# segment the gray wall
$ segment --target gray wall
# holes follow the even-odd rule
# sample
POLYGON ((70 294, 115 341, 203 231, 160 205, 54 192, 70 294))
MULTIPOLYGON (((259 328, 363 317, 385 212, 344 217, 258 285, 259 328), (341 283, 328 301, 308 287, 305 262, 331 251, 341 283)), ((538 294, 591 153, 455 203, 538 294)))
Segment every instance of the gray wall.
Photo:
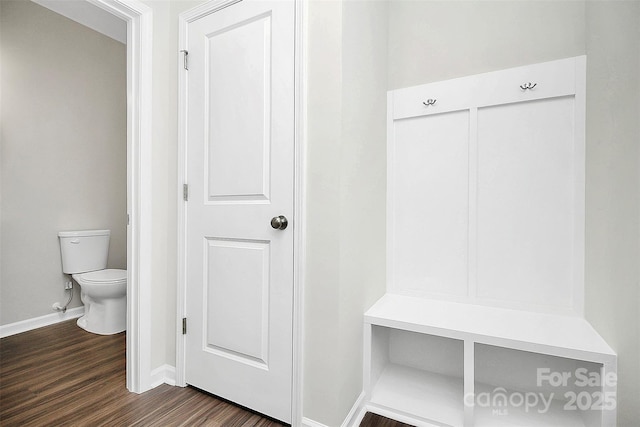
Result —
MULTIPOLYGON (((66 301, 57 232, 61 230, 104 228, 112 231, 108 266, 112 268, 126 268, 126 55, 124 45, 31 2, 2 0, 1 10, 1 124, 2 193, 0 319, 2 325, 53 313, 52 303, 66 301)), ((71 307, 80 306, 77 292, 71 307)))

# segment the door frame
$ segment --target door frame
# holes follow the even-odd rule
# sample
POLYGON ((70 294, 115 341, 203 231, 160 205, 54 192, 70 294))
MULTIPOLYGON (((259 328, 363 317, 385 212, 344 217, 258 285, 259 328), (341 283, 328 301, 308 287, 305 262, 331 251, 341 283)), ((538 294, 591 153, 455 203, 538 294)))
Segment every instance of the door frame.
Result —
MULTIPOLYGON (((302 412, 303 310, 305 239, 304 187, 306 131, 304 120, 306 112, 304 98, 306 87, 305 82, 304 57, 306 50, 306 43, 304 19, 305 14, 304 0, 293 0, 295 5, 294 64, 294 128, 294 226, 293 230, 294 248, 293 258, 294 272, 292 341, 293 345, 292 370, 292 427, 302 425, 302 412)), ((186 336, 182 334, 182 320, 186 312, 186 206, 184 202, 182 184, 187 182, 186 152, 187 92, 187 75, 184 71, 180 50, 184 50, 187 45, 187 25, 198 19, 232 5, 243 0, 212 0, 179 14, 178 71, 179 81, 178 134, 178 147, 177 160, 178 164, 177 227, 178 232, 177 265, 176 322, 176 386, 186 386, 185 365, 186 336)))
POLYGON ((131 392, 142 393, 152 388, 151 361, 151 291, 152 207, 151 202, 152 162, 152 30, 153 20, 152 9, 137 0, 84 0, 127 22, 126 68, 127 80, 127 212, 128 216, 127 237, 127 323, 126 346, 126 387, 131 392))

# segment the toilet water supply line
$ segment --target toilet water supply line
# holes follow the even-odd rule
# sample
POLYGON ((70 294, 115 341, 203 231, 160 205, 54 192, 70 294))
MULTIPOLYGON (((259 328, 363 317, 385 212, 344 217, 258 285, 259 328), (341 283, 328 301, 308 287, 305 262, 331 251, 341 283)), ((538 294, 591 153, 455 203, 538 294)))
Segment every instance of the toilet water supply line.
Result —
POLYGON ((68 306, 71 302, 73 298, 73 281, 70 281, 65 283, 65 290, 69 290, 70 292, 69 298, 65 305, 61 306, 59 302, 54 303, 52 307, 54 310, 59 312, 66 313, 67 308, 68 306))

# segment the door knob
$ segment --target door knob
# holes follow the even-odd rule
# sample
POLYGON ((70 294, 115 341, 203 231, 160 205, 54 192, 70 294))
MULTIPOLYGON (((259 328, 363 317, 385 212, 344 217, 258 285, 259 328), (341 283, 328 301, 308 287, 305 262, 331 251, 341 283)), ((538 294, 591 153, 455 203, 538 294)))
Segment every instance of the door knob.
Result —
POLYGON ((288 221, 286 217, 282 215, 274 217, 271 220, 271 227, 277 230, 282 230, 286 229, 288 225, 288 221))

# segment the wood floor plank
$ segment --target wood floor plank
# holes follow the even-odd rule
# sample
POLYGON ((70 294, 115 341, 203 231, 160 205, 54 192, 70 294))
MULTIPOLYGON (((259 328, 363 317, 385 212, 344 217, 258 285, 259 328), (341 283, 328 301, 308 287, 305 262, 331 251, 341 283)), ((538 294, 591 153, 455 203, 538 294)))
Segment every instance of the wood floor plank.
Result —
POLYGON ((284 424, 260 416, 223 400, 189 387, 185 388, 162 385, 144 394, 129 393, 126 388, 125 367, 125 334, 102 336, 88 333, 75 325, 75 321, 68 321, 20 334, 0 339, 0 424, 4 427, 83 426, 199 426, 244 427, 255 426, 276 427, 284 424))
MULTIPOLYGON (((142 394, 129 393, 126 387, 125 333, 103 336, 88 333, 77 326, 74 320, 0 339, 0 425, 4 427, 32 427, 55 426, 83 427, 87 426, 184 427, 278 427, 285 425, 259 415, 193 388, 174 387, 164 384, 142 394)), ((368 413, 361 424, 362 427, 405 427, 406 425, 368 413)))
POLYGON ((384 417, 377 415, 378 414, 367 413, 360 424, 360 427, 412 427, 411 425, 403 423, 384 417))

